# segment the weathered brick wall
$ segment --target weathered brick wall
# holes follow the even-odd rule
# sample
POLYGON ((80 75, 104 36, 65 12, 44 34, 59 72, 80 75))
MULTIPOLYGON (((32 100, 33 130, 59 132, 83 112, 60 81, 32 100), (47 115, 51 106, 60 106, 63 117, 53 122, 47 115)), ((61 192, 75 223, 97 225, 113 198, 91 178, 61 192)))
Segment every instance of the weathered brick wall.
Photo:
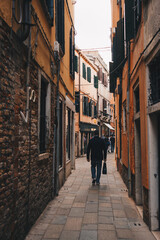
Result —
POLYGON ((30 87, 35 90, 36 96, 36 102, 30 101, 30 115, 28 123, 24 124, 20 115, 20 110, 25 113, 26 101, 26 88, 27 48, 18 41, 13 32, 11 37, 11 30, 0 18, 0 217, 0 240, 16 239, 20 240, 23 239, 29 229, 41 213, 51 199, 53 191, 52 181, 53 171, 52 167, 53 163, 53 128, 55 112, 55 86, 51 83, 51 131, 47 151, 49 154, 49 158, 42 161, 38 161, 38 86, 38 66, 32 59, 30 69, 30 87))

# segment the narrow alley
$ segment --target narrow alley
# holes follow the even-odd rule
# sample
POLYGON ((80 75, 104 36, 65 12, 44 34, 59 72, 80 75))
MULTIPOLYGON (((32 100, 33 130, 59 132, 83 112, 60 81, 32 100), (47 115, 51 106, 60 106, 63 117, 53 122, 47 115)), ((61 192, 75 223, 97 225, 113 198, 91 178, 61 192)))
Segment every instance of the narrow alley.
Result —
POLYGON ((52 201, 48 205, 28 234, 25 240, 47 240, 51 239, 70 240, 114 240, 123 239, 150 240, 154 240, 155 238, 143 221, 139 213, 133 200, 128 197, 127 189, 116 169, 116 165, 114 159, 114 154, 108 154, 107 166, 108 168, 108 174, 101 176, 100 186, 92 186, 91 182, 90 167, 90 163, 87 162, 85 157, 76 159, 76 168, 68 178, 64 185, 59 192, 59 195, 52 201))

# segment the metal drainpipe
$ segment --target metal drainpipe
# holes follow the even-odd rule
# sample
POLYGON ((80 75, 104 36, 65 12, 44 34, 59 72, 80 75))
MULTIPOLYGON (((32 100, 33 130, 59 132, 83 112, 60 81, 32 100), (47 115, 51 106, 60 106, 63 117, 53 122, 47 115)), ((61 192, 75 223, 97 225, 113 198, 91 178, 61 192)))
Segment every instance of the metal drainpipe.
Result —
POLYGON ((56 168, 56 195, 58 195, 59 187, 59 140, 60 138, 59 133, 60 125, 59 127, 60 119, 60 111, 59 107, 60 109, 59 98, 59 86, 60 70, 60 59, 58 59, 58 68, 57 83, 57 102, 56 106, 57 110, 56 108, 57 114, 57 142, 56 151, 57 155, 56 168))
MULTIPOLYGON (((27 67, 27 75, 26 73, 27 77, 26 83, 27 93, 27 97, 26 108, 25 113, 26 111, 26 117, 22 111, 20 111, 20 114, 24 122, 26 123, 28 122, 29 112, 29 93, 30 89, 29 85, 30 81, 30 67, 31 51, 31 35, 30 26, 29 28, 29 32, 28 35, 29 33, 28 37, 29 35, 28 44, 28 52, 27 67)), ((31 20, 30 11, 31 13, 31 7, 29 3, 29 14, 28 12, 29 18, 29 24, 31 20)))
POLYGON ((129 111, 130 95, 130 40, 128 43, 128 78, 127 93, 127 131, 128 129, 127 134, 128 150, 128 194, 130 198, 131 196, 131 175, 130 160, 130 146, 129 148, 130 140, 129 125, 129 111))

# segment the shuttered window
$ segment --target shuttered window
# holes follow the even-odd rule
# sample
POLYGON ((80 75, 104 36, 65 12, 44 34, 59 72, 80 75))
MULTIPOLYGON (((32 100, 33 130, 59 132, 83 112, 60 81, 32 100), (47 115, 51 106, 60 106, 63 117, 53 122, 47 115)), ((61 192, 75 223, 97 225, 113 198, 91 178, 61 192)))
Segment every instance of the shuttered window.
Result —
POLYGON ((56 13, 57 18, 56 33, 57 33, 56 37, 58 42, 59 42, 62 52, 63 56, 65 53, 65 30, 64 25, 65 27, 64 19, 65 21, 64 16, 64 0, 56 0, 57 12, 56 11, 57 15, 56 13))
POLYGON ((91 68, 89 67, 87 67, 87 81, 90 82, 91 82, 91 68))
POLYGON ((83 78, 86 79, 86 66, 83 62, 82 64, 83 74, 83 78))
POLYGON ((52 20, 52 24, 53 22, 53 17, 54 5, 54 1, 52 0, 46 0, 46 2, 48 9, 49 14, 52 20))
POLYGON ((78 73, 78 58, 75 54, 74 59, 74 71, 78 73))
POLYGON ((110 76, 109 74, 110 84, 110 92, 113 93, 115 92, 116 82, 117 78, 116 80, 116 75, 114 69, 114 63, 110 62, 109 63, 109 68, 110 76))
POLYGON ((89 105, 89 115, 91 118, 92 114, 92 100, 90 100, 89 105))
POLYGON ((136 36, 138 30, 141 20, 141 16, 142 6, 141 8, 142 3, 141 0, 134 0, 134 5, 135 3, 134 8, 134 35, 136 36))
POLYGON ((97 118, 97 104, 95 104, 94 107, 94 118, 97 118))
POLYGON ((140 25, 141 20, 142 4, 142 0, 125 0, 125 17, 126 35, 126 40, 127 42, 135 37, 137 33, 138 29, 140 25))
POLYGON ((75 51, 74 44, 74 39, 73 28, 71 28, 70 33, 70 75, 73 80, 74 80, 74 49, 75 51))
POLYGON ((84 96, 83 97, 83 115, 89 116, 89 98, 84 96))
POLYGON ((98 77, 94 75, 94 87, 98 89, 98 77))
POLYGON ((80 106, 80 96, 78 91, 76 91, 75 94, 75 106, 76 112, 79 112, 80 106))

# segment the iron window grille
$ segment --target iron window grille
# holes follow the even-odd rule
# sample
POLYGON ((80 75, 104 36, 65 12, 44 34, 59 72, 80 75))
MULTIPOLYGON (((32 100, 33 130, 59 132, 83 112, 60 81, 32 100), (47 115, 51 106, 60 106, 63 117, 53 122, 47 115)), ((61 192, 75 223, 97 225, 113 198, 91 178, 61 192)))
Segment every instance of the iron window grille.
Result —
POLYGON ((160 102, 160 55, 154 59, 149 65, 149 77, 150 81, 149 96, 149 105, 152 105, 157 103, 160 102))

